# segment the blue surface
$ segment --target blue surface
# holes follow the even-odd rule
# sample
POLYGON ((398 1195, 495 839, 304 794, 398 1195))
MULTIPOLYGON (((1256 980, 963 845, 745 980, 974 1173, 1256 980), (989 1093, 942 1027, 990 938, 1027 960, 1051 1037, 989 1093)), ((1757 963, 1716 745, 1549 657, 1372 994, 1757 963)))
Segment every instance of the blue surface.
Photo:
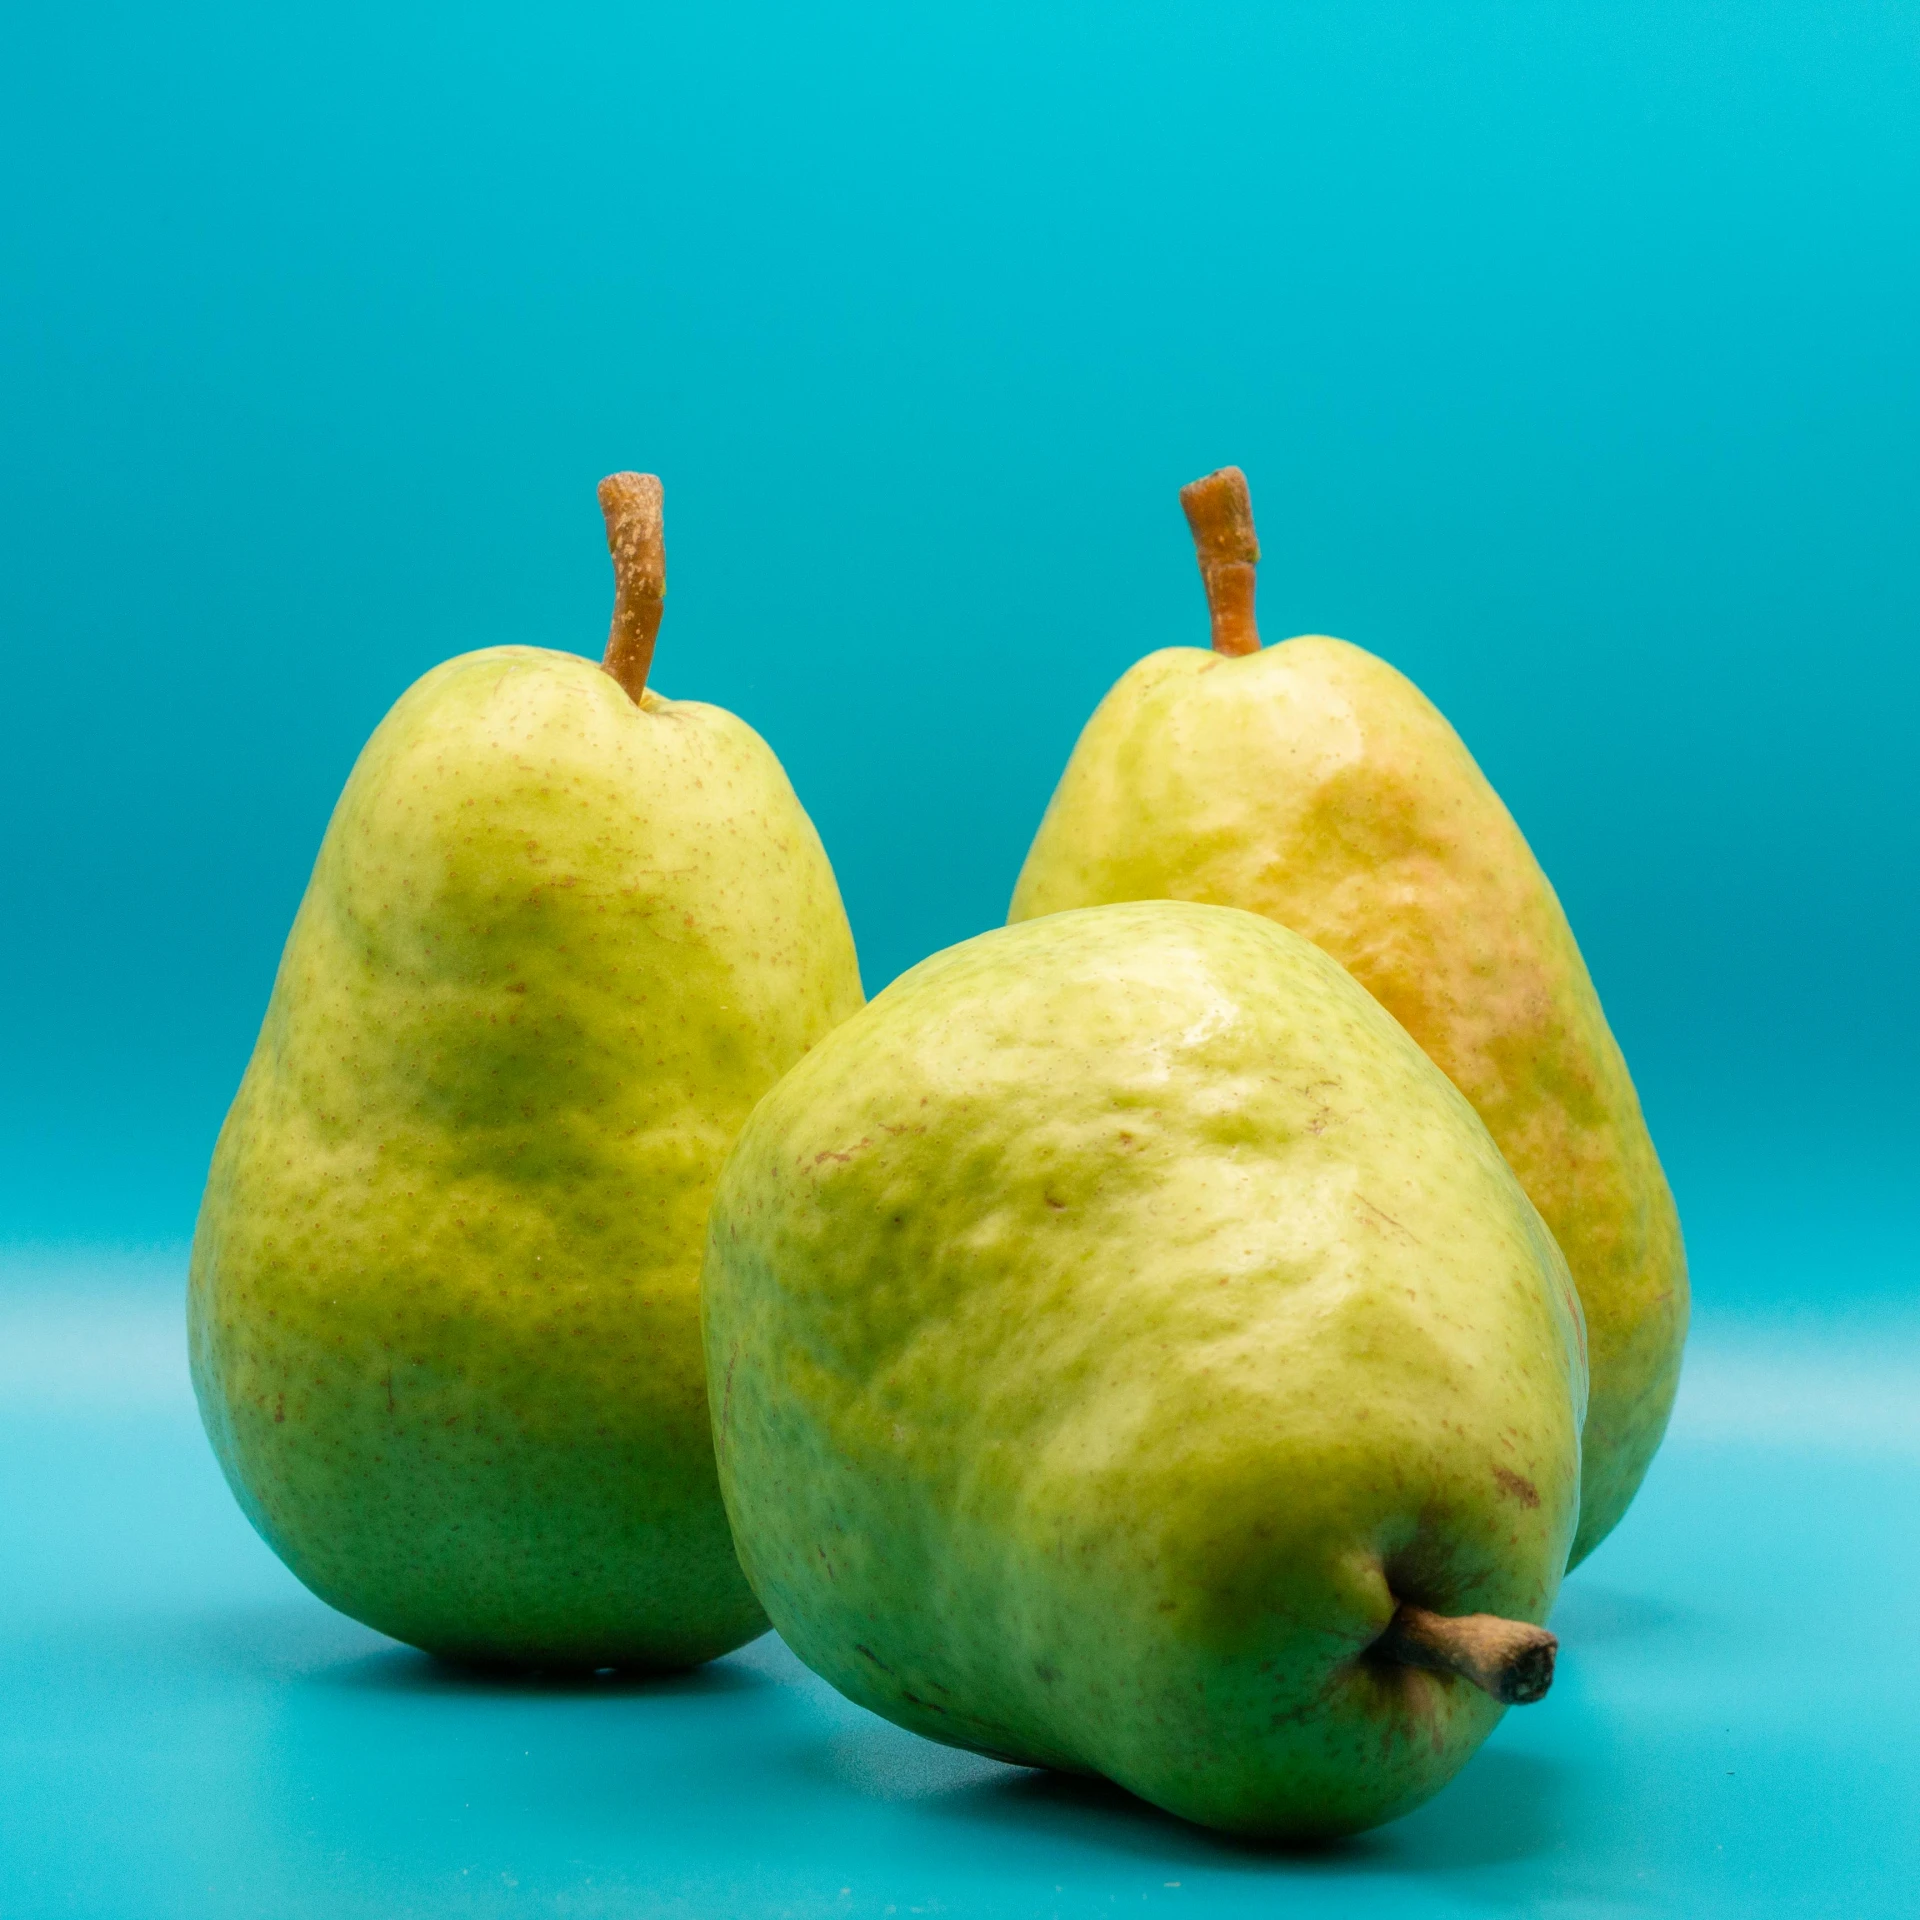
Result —
POLYGON ((0 1911, 10 1920, 344 1920, 523 1914, 757 1920, 779 1916, 1102 1916, 1139 1910, 1200 1915, 1666 1915, 1908 1920, 1920 1871, 1920 1323, 1874 1316, 1853 1325, 1727 1320, 1702 1330, 1671 1442, 1627 1524, 1570 1583, 1555 1621, 1566 1646, 1548 1701, 1513 1714, 1447 1793, 1399 1825, 1322 1855, 1290 1857, 1213 1839, 1107 1789, 1013 1769, 925 1743, 841 1701, 771 1639, 682 1680, 554 1686, 475 1681, 335 1616, 297 1587, 242 1522, 211 1462, 187 1392, 177 1296, 163 1274, 116 1288, 74 1269, 0 1290, 0 1495, 9 1525, 0 1581, 0 1911))

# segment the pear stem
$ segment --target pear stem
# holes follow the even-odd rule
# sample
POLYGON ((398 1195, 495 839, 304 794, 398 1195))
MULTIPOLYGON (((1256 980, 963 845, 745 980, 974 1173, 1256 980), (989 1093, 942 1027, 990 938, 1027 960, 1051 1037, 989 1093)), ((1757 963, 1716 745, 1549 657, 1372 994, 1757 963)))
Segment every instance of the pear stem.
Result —
POLYGON ((657 476, 623 471, 604 478, 598 488, 616 580, 616 599, 602 666, 638 704, 644 692, 662 616, 665 590, 662 485, 657 476))
POLYGON ((1245 474, 1230 465, 1182 487, 1179 497, 1190 525, 1210 611, 1213 651, 1235 657, 1258 652, 1261 645, 1254 614, 1255 570, 1260 557, 1245 474))
POLYGON ((1423 1669, 1459 1674, 1504 1705, 1528 1705, 1543 1698, 1552 1684, 1558 1641, 1545 1628, 1488 1614, 1448 1617, 1410 1604, 1402 1604, 1372 1651, 1378 1656, 1423 1669))

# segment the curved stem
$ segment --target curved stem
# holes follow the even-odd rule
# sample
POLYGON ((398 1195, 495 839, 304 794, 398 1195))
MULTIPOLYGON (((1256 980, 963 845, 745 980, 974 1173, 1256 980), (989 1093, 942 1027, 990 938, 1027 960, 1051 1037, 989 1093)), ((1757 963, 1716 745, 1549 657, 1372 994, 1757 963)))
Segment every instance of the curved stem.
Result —
POLYGON ((1261 645, 1254 614, 1255 570, 1260 557, 1245 474, 1236 467, 1225 467, 1181 488, 1180 498, 1193 535, 1211 617, 1213 651, 1234 657, 1259 651, 1261 645))
POLYGON ((661 481, 655 476, 624 471, 604 478, 598 488, 616 580, 615 605, 602 665, 637 704, 644 692, 663 611, 665 575, 661 481))
POLYGON ((1401 1604, 1383 1637, 1372 1648, 1373 1655, 1424 1669, 1459 1674, 1504 1705, 1532 1704, 1545 1696, 1552 1683, 1558 1641, 1545 1628, 1488 1614, 1446 1616, 1409 1604, 1401 1604))

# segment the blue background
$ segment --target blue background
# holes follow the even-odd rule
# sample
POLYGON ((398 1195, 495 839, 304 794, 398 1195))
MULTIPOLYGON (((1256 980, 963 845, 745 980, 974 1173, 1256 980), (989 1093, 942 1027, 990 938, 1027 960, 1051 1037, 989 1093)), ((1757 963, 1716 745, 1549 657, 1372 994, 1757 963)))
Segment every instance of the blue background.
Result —
MULTIPOLYGON (((1920 603, 1920 16, 1912 0, 1017 5, 124 7, 77 9, 17 8, 0 31, 1 846, 9 906, 0 981, 0 1232, 20 1351, 77 1370, 67 1399, 21 1368, 11 1484, 28 1511, 65 1515, 11 1568, 16 1660, 46 1708, 5 1751, 37 1778, 57 1727, 95 1726, 31 1626, 84 1588, 135 1638, 176 1602, 218 1668, 213 1596, 271 1587, 284 1635, 347 1633, 290 1589, 226 1507, 142 1313, 172 1290, 215 1130, 244 1063, 327 813, 364 736, 412 677, 457 650, 512 640, 599 652, 611 590, 592 484, 622 465, 665 477, 672 587, 656 682, 740 710, 781 753, 836 862, 872 989, 930 950, 994 924, 1077 727, 1140 652, 1206 634, 1176 486, 1227 460, 1248 469, 1264 544, 1263 630, 1338 632, 1408 670, 1452 718, 1508 800, 1561 891, 1639 1080, 1689 1226, 1706 1395, 1620 1541, 1592 1564, 1628 1688, 1679 1672, 1731 1738, 1751 1671, 1714 1665, 1730 1564, 1687 1560, 1728 1518, 1784 1613, 1853 1602, 1807 1582, 1866 1537, 1883 1594, 1920 1510, 1910 1375, 1860 1369, 1913 1343, 1920 812, 1912 797, 1920 603), (135 1342, 156 1428, 114 1426, 118 1374, 33 1318, 77 1297, 135 1342), (143 1528, 173 1528, 208 1591, 142 1586, 143 1528), (131 1459, 178 1463, 133 1512, 131 1459)), ((1825 1844, 1920 1868, 1893 1808, 1920 1790, 1920 1751, 1865 1708, 1821 1710, 1806 1667, 1777 1748, 1861 1769, 1825 1844)), ((1580 1885, 1599 1901, 1633 1886, 1598 1746, 1632 1783, 1665 1733, 1578 1699, 1556 1760, 1594 1815, 1580 1885)), ((1812 1866, 1805 1766, 1725 1829, 1812 1866)), ((159 1756, 219 1714, 182 1678, 159 1756)), ((1131 1815, 1101 1810, 1091 1858, 1141 1853, 1131 1815)), ((60 1825, 35 1818, 45 1896, 65 1885, 60 1825)), ((1505 1792, 1463 1783, 1453 1804, 1491 1820, 1505 1792)), ((1836 1914, 1880 1911, 1832 1875, 1836 1914)), ((1920 1704, 1910 1658, 1886 1698, 1920 1704)), ((139 1910, 103 1879, 101 1913, 139 1910)))

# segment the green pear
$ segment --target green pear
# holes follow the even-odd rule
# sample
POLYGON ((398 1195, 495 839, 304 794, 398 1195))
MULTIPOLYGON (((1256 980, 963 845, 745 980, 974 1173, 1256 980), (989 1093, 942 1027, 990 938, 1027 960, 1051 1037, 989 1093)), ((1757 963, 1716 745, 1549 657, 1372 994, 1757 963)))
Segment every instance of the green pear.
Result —
POLYGON ((1576 1526, 1585 1370, 1578 1303, 1559 1250, 1470 1107, 1394 1021, 1332 960, 1287 930, 1236 909, 1152 902, 1072 912, 981 936, 919 965, 815 1049, 756 1108, 723 1172, 710 1220, 702 1309, 722 1486, 747 1576, 790 1647, 850 1698, 926 1736, 1024 1764, 1101 1774, 1191 1820, 1249 1833, 1303 1838, 1358 1830, 1408 1810, 1446 1783, 1512 1702, 1544 1692, 1554 1650, 1546 1619, 1576 1526))
POLYGON ((1558 899, 1516 824, 1454 730, 1412 683, 1374 655, 1336 639, 1308 635, 1262 650, 1252 614, 1257 545, 1243 475, 1230 467, 1184 490, 1213 618, 1213 651, 1178 646, 1148 654, 1119 680, 1085 728, 1036 836, 1012 899, 1011 921, 1104 903, 1167 897, 1244 908, 1281 922, 1338 959, 1391 1012, 1472 1103, 1562 1246, 1585 1307, 1592 1367, 1577 1564, 1622 1518, 1658 1449, 1675 1396, 1688 1317, 1687 1267, 1676 1210, 1624 1060, 1558 899))
POLYGON ((246 1514, 295 1574, 332 1605, 395 1637, 452 1658, 552 1666, 681 1666, 716 1656, 765 1630, 731 1545, 712 1458, 699 1332, 698 1279, 710 1192, 735 1135, 763 1091, 862 1001, 848 923, 821 843, 769 747, 736 716, 644 688, 664 590, 658 481, 624 474, 602 485, 619 590, 605 669, 573 653, 504 645, 450 659, 405 692, 362 751, 333 816, 282 960, 261 1036, 217 1145, 192 1252, 189 1312, 193 1379, 213 1447, 246 1514))

